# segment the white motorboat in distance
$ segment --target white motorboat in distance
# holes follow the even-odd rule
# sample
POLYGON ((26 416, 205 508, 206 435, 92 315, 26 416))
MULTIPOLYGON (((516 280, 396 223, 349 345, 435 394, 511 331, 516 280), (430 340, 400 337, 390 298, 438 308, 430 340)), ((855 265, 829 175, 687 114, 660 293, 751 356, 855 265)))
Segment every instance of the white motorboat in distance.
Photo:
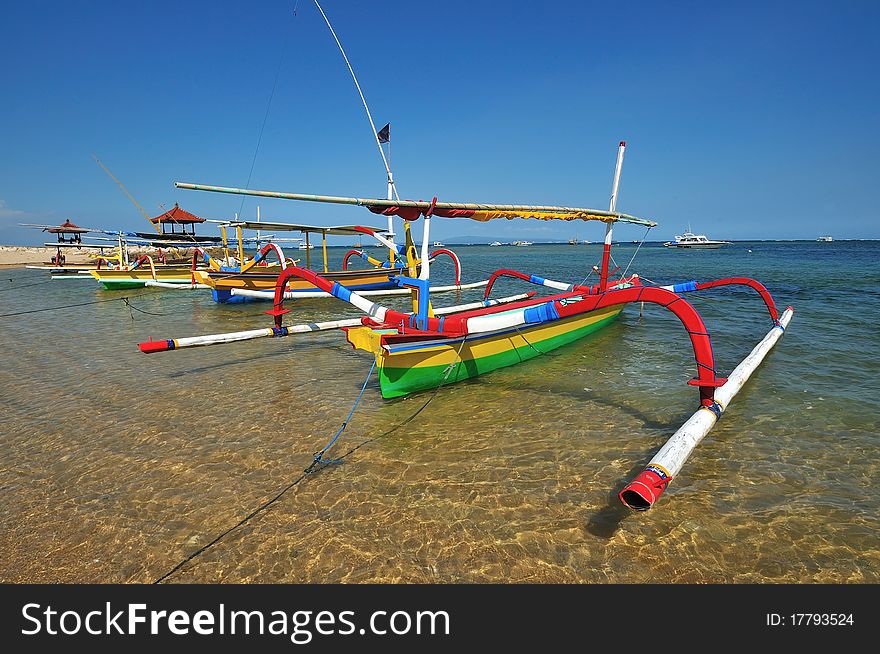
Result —
POLYGON ((698 235, 687 230, 684 234, 675 236, 675 241, 671 242, 665 242, 663 247, 672 247, 696 249, 715 249, 731 244, 730 241, 709 240, 705 235, 698 235))

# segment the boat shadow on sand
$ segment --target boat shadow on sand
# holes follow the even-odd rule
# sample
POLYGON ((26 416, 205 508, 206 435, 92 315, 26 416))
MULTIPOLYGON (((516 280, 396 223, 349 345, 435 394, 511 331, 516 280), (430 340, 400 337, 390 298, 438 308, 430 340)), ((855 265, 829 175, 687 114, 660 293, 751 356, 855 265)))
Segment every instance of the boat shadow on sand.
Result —
POLYGON ((641 410, 637 406, 621 401, 619 397, 614 398, 591 391, 577 391, 559 386, 548 388, 547 384, 537 385, 519 385, 522 390, 537 393, 550 393, 555 397, 568 397, 580 403, 586 401, 629 415, 640 422, 645 429, 662 434, 659 444, 646 450, 625 473, 616 479, 606 498, 606 504, 590 516, 584 528, 589 534, 605 539, 612 538, 624 520, 633 515, 633 511, 624 506, 618 497, 619 493, 634 477, 640 473, 666 440, 691 413, 685 409, 680 415, 672 415, 661 420, 641 410))

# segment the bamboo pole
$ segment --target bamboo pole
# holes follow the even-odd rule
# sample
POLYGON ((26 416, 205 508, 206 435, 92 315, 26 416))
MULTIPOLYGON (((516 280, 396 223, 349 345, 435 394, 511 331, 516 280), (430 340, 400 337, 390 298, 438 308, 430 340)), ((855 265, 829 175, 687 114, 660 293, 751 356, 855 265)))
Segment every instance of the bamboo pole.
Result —
MULTIPOLYGON (((348 319, 315 323, 308 323, 279 328, 268 328, 184 338, 142 342, 137 347, 146 354, 195 347, 243 341, 266 337, 281 337, 299 333, 307 333, 325 331, 347 327, 353 327, 362 325, 361 318, 348 319)), ((439 315, 453 313, 513 302, 527 298, 530 294, 519 294, 495 300, 487 300, 461 305, 446 307, 434 311, 439 315)))
MULTIPOLYGON (((371 199, 352 197, 289 193, 195 184, 175 181, 175 188, 203 191, 324 203, 382 207, 406 207, 428 210, 432 202, 422 201, 371 199)), ((469 203, 436 202, 435 207, 439 209, 456 209, 482 211, 489 211, 567 213, 585 213, 600 219, 608 219, 651 227, 657 226, 656 222, 617 212, 612 212, 594 209, 545 205, 478 204, 469 203)))
POLYGON ((734 370, 726 383, 715 390, 714 399, 717 404, 716 411, 704 406, 698 409, 675 433, 650 461, 644 470, 618 494, 620 499, 628 508, 643 511, 649 509, 659 498, 673 478, 678 475, 691 453, 713 427, 734 398, 783 334, 793 315, 793 307, 788 307, 780 317, 779 321, 734 370))
MULTIPOLYGON (((268 301, 274 300, 274 291, 264 291, 234 288, 229 290, 232 295, 268 301)), ((484 287, 488 284, 488 280, 484 280, 467 284, 434 287, 430 289, 431 294, 473 289, 484 287)), ((285 299, 312 299, 334 297, 329 293, 318 290, 313 291, 287 291, 283 294, 285 299)), ((401 288, 399 289, 384 289, 355 291, 359 296, 390 296, 407 295, 411 293, 411 289, 401 288)))

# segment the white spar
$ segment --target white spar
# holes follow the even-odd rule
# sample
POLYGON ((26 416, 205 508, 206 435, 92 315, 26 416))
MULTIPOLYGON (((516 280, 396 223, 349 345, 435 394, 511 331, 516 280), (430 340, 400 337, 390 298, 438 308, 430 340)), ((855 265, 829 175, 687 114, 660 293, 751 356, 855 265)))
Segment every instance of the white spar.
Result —
POLYGON ((207 285, 199 283, 193 283, 190 281, 183 283, 178 283, 164 282, 153 280, 148 280, 144 282, 144 286, 180 290, 205 289, 212 288, 207 285))
MULTIPOLYGON (((431 294, 472 289, 484 287, 488 284, 488 279, 467 284, 431 287, 431 294)), ((229 291, 233 295, 270 301, 274 300, 274 291, 261 291, 246 289, 233 289, 229 291)), ((283 299, 309 299, 333 297, 331 294, 323 291, 317 290, 313 291, 286 291, 283 299)), ((411 289, 398 289, 360 290, 354 292, 361 296, 386 296, 407 295, 411 294, 411 289)))
POLYGON ((783 334, 793 315, 793 308, 788 306, 779 319, 779 326, 774 326, 730 375, 726 383, 715 390, 714 398, 720 410, 719 414, 706 407, 701 407, 679 428, 650 461, 644 470, 620 492, 619 498, 628 507, 635 510, 647 510, 655 503, 673 478, 678 474, 693 451, 712 428, 734 398, 783 334))
MULTIPOLYGON (((283 327, 281 332, 273 328, 265 328, 236 332, 144 342, 138 345, 143 353, 152 353, 192 347, 229 343, 267 337, 284 336, 292 334, 324 331, 346 327, 353 327, 362 325, 361 318, 301 324, 283 327)), ((487 300, 434 309, 435 315, 441 315, 465 311, 514 302, 528 298, 529 294, 525 293, 492 300, 487 300)))

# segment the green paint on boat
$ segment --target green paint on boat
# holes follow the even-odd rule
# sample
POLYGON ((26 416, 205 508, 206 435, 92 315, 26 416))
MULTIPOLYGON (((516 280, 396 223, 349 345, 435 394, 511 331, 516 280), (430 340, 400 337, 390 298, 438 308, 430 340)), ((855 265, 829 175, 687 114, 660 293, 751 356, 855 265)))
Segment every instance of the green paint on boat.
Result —
POLYGON ((144 281, 129 280, 123 281, 106 281, 102 280, 101 282, 106 290, 121 290, 135 288, 140 288, 144 287, 144 281))
MULTIPOLYGON (((527 329, 520 331, 533 346, 526 345, 496 354, 475 359, 467 358, 455 364, 454 370, 450 373, 446 383, 452 383, 476 377, 482 374, 532 359, 539 355, 553 350, 576 341, 608 325, 620 315, 623 309, 603 319, 572 331, 538 341, 532 340, 527 329)), ((380 390, 384 398, 400 397, 411 393, 435 388, 441 384, 448 366, 444 365, 413 368, 400 368, 384 366, 379 369, 380 390)), ((462 354, 467 350, 467 343, 462 354)))

